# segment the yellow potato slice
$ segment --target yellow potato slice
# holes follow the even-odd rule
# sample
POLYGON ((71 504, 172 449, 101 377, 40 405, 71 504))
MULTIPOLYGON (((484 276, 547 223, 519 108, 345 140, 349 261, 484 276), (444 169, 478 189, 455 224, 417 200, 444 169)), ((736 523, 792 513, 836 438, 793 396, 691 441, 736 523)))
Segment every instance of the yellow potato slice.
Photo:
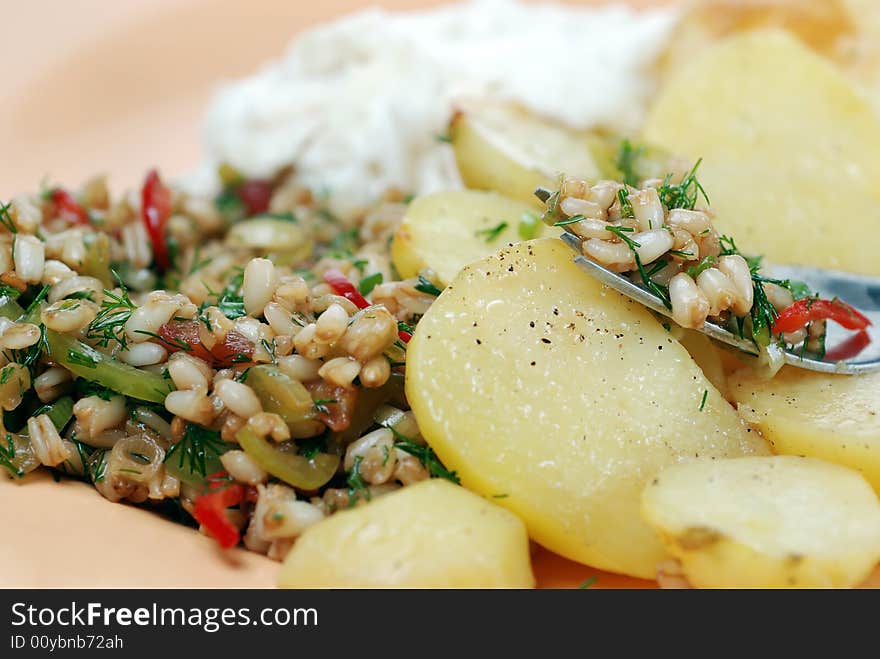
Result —
POLYGON ((696 462, 669 467, 652 480, 643 493, 643 515, 657 531, 671 553, 679 559, 690 584, 699 587, 780 587, 789 586, 820 587, 857 585, 869 575, 880 558, 880 501, 865 480, 854 471, 818 460, 786 456, 696 462))
POLYGON ((411 203, 402 222, 396 231, 391 250, 394 266, 403 278, 413 277, 426 268, 433 270, 444 285, 451 281, 465 265, 494 252, 503 245, 520 240, 520 224, 526 222, 532 229, 534 237, 559 234, 561 229, 545 226, 535 209, 519 201, 513 200, 492 192, 476 191, 446 191, 418 198, 411 203), (494 231, 503 224, 507 225, 502 230, 494 231))
POLYGON ((729 379, 731 395, 741 407, 744 416, 756 426, 770 443, 774 453, 814 457, 846 466, 861 472, 876 490, 880 493, 880 373, 861 376, 830 375, 810 372, 790 367, 785 367, 771 380, 761 380, 748 369, 740 370, 729 379))
POLYGON ((874 0, 760 0, 702 0, 689 4, 669 40, 667 49, 660 59, 660 70, 667 74, 676 72, 690 63, 697 54, 724 38, 740 32, 762 28, 783 28, 795 35, 814 50, 832 56, 837 53, 841 38, 853 36, 855 27, 849 2, 873 2, 874 0))
POLYGON ((706 377, 725 399, 729 399, 729 394, 727 382, 727 375, 724 368, 721 350, 704 334, 694 330, 681 329, 676 326, 670 326, 676 338, 688 352, 691 357, 701 369, 706 377))
POLYGON ((524 525, 516 516, 475 494, 444 480, 434 479, 406 487, 355 509, 339 512, 311 527, 298 539, 286 558, 280 572, 279 583, 282 587, 301 588, 365 587, 472 588, 534 588, 534 578, 531 570, 528 540, 524 525))
POLYGON ((699 177, 711 200, 718 230, 733 236, 744 253, 765 254, 772 262, 809 264, 869 274, 880 274, 880 262, 870 241, 856 241, 853 236, 880 236, 880 125, 868 101, 832 64, 815 54, 791 36, 781 31, 759 31, 734 37, 710 49, 692 65, 681 70, 664 88, 645 122, 644 139, 694 159, 704 157, 699 177))
POLYGON ((600 178, 600 171, 590 151, 588 133, 565 128, 557 122, 550 122, 514 105, 486 103, 466 106, 455 114, 450 125, 450 138, 462 179, 469 188, 492 190, 537 207, 541 205, 532 193, 539 186, 556 187, 558 175, 563 174, 591 179, 600 178))
POLYGON ((408 348, 406 392, 424 437, 447 467, 457 471, 464 485, 512 510, 526 522, 532 539, 564 556, 596 567, 651 579, 665 552, 655 535, 642 520, 639 510, 642 487, 661 469, 680 460, 770 453, 757 432, 751 434, 685 351, 644 307, 597 283, 573 264, 570 249, 555 238, 517 244, 465 268, 423 317, 408 348))

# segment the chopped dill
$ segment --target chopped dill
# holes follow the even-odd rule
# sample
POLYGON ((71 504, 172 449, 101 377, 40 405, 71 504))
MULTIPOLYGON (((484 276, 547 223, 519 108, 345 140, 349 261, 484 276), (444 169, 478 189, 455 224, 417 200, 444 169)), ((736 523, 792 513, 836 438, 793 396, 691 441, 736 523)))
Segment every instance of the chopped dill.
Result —
POLYGON ((617 154, 616 167, 620 171, 623 183, 629 186, 638 187, 639 181, 639 177, 636 171, 636 162, 640 158, 644 151, 643 147, 634 147, 628 139, 624 139, 621 143, 617 154))
POLYGON ((172 348, 186 352, 191 352, 193 348, 188 342, 176 337, 164 337, 159 334, 146 330, 135 330, 134 333, 148 336, 155 339, 172 348))
POLYGON ((169 448, 165 458, 166 464, 176 456, 178 468, 182 470, 186 469, 190 474, 203 477, 207 476, 207 462, 219 457, 226 450, 227 446, 222 440, 219 433, 202 427, 192 423, 187 423, 181 440, 169 448))
POLYGON ((634 211, 631 202, 629 198, 630 194, 628 189, 623 188, 618 191, 618 197, 621 207, 621 216, 624 218, 634 218, 634 211))
POLYGON ((552 225, 557 227, 561 226, 565 226, 577 223, 586 219, 585 216, 578 214, 566 219, 557 221, 552 225))
MULTIPOLYGON (((751 329, 752 339, 756 346, 763 347, 769 345, 772 339, 771 329, 775 322, 778 313, 775 307, 769 300, 764 289, 764 283, 777 283, 784 285, 781 281, 768 279, 759 274, 762 258, 758 257, 747 257, 741 253, 732 237, 722 235, 719 239, 722 248, 721 255, 738 255, 743 257, 748 264, 753 282, 753 304, 749 314, 751 321, 751 329)), ((738 328, 740 336, 743 337, 745 332, 745 322, 738 318, 738 328)))
POLYGON ((4 203, 0 202, 0 222, 10 233, 15 234, 17 233, 17 229, 8 210, 11 208, 11 203, 4 203))
POLYGON ((30 372, 32 379, 36 377, 40 360, 43 354, 48 351, 46 335, 46 329, 43 324, 39 324, 40 337, 36 343, 25 349, 19 350, 12 350, 8 353, 2 353, 10 362, 16 362, 27 368, 30 372))
POLYGON ((74 349, 69 349, 67 357, 70 363, 87 367, 87 368, 97 368, 97 361, 92 357, 74 349))
POLYGON ((415 457, 420 460, 428 471, 432 478, 444 478, 456 484, 460 484, 460 480, 456 472, 448 470, 439 460, 433 450, 429 447, 418 444, 409 438, 401 434, 394 428, 390 426, 385 426, 394 433, 395 441, 394 446, 415 457))
POLYGON ((321 414, 330 414, 330 411, 327 407, 327 405, 339 403, 337 399, 317 399, 313 401, 313 405, 316 411, 321 414))
POLYGON ((509 225, 506 221, 503 221, 493 227, 475 231, 475 235, 479 237, 484 237, 486 243, 490 243, 498 239, 499 236, 506 230, 509 225))
POLYGON ((583 581, 577 588, 579 590, 590 589, 596 583, 598 579, 596 575, 592 575, 583 581))
POLYGON ((112 398, 119 395, 114 391, 96 382, 88 380, 84 378, 77 378, 74 383, 74 392, 80 397, 96 396, 108 402, 112 398))
POLYGON ((297 223, 298 219, 292 211, 286 211, 284 212, 265 212, 258 215, 259 218, 266 218, 295 223, 297 223))
POLYGON ((45 299, 48 294, 50 287, 49 285, 45 285, 34 298, 28 306, 25 311, 24 316, 25 318, 30 317, 33 311, 38 308, 39 304, 45 299))
POLYGON ((708 389, 704 390, 699 408, 700 413, 704 410, 708 395, 708 389))
POLYGON ((661 301, 667 309, 671 309, 671 304, 668 293, 668 289, 654 282, 649 274, 644 268, 637 250, 641 245, 625 234, 634 230, 632 228, 615 226, 609 226, 605 228, 615 235, 628 246, 633 253, 638 271, 646 288, 661 300, 661 301))
POLYGON ((104 289, 104 294, 107 299, 103 300, 99 311, 86 328, 86 337, 96 341, 100 347, 108 347, 112 341, 118 342, 123 350, 127 348, 127 340, 124 330, 124 326, 137 306, 131 300, 128 293, 128 289, 116 271, 110 271, 116 280, 121 292, 117 294, 110 290, 104 289))
POLYGON ((12 287, 5 284, 0 284, 0 298, 17 299, 21 295, 20 291, 12 287))
POLYGON ((85 290, 81 291, 76 291, 68 295, 67 294, 67 299, 80 300, 86 300, 94 302, 94 292, 89 290, 85 290))
POLYGON ((15 443, 12 434, 8 433, 6 436, 7 442, 6 446, 0 445, 0 466, 4 467, 14 478, 20 478, 26 474, 20 467, 16 466, 14 462, 17 453, 15 443))
POLYGON ((365 296, 370 294, 375 287, 383 282, 384 278, 382 272, 378 272, 371 275, 366 276, 361 279, 358 285, 358 289, 361 294, 365 296))
POLYGON ((271 342, 271 344, 265 339, 261 339, 261 345, 266 351, 269 355, 273 363, 277 362, 276 353, 276 345, 274 337, 271 342))
POLYGON ((447 133, 441 133, 434 136, 435 140, 439 143, 452 144, 453 141, 451 135, 447 133))
POLYGON ((364 482, 360 473, 360 467, 363 457, 361 456, 356 456, 351 470, 347 479, 349 502, 349 507, 353 507, 361 495, 367 501, 371 500, 371 494, 367 486, 364 482))
MULTIPOLYGON (((95 449, 88 455, 88 461, 83 463, 87 468, 87 473, 89 480, 93 483, 100 483, 106 478, 107 456, 108 451, 95 449)), ((81 457, 83 454, 82 449, 83 443, 77 442, 79 452, 81 457)))
POLYGON ((676 184, 671 184, 672 174, 667 174, 663 182, 657 191, 661 201, 666 208, 670 210, 678 208, 693 210, 702 194, 707 204, 711 202, 695 174, 702 163, 702 157, 696 163, 692 169, 676 184))
POLYGON ((418 278, 419 283, 414 288, 418 291, 433 296, 439 296, 443 292, 430 281, 420 274, 418 278))
POLYGON ((691 278, 696 279, 700 274, 714 265, 716 261, 714 256, 709 255, 704 257, 695 265, 691 266, 686 269, 686 272, 691 278))
POLYGON ((327 440, 325 435, 321 435, 319 436, 296 441, 300 450, 300 454, 309 460, 313 460, 319 454, 327 451, 327 440))

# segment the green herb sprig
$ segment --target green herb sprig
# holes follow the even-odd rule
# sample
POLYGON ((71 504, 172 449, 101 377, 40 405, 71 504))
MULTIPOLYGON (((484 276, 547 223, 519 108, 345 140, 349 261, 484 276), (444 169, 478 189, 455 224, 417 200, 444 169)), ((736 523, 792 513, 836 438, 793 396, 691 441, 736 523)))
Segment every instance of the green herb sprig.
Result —
POLYGON ((637 269, 646 288, 659 298, 666 308, 671 310, 672 307, 667 288, 658 284, 651 279, 651 274, 644 268, 637 250, 642 245, 625 234, 633 231, 633 229, 628 227, 614 226, 609 225, 606 229, 615 235, 630 248, 634 255, 637 269))
POLYGON ((124 326, 137 306, 130 299, 128 289, 117 272, 112 271, 121 292, 118 294, 105 288, 103 292, 106 298, 102 301, 100 310, 86 328, 86 335, 89 339, 96 340, 99 346, 108 347, 112 341, 118 342, 123 350, 127 348, 127 340, 124 330, 124 326))
POLYGON ((479 237, 483 237, 488 244, 498 239, 501 234, 506 230, 509 225, 507 221, 503 221, 493 227, 475 231, 475 235, 479 237))
POLYGON ((178 469, 187 470, 190 474, 202 477, 207 477, 207 462, 224 454, 228 446, 221 438, 219 433, 202 427, 192 423, 187 423, 181 440, 169 448, 164 461, 169 462, 176 457, 178 469))
POLYGON ((676 184, 671 183, 673 174, 667 174, 663 182, 657 191, 661 201, 667 209, 684 209, 693 210, 702 194, 707 204, 710 203, 708 196, 696 175, 698 169, 702 163, 702 159, 699 159, 691 170, 676 184))
POLYGON ((448 470, 439 460, 434 452, 430 447, 421 445, 415 442, 411 439, 403 435, 394 428, 390 426, 385 426, 391 430, 395 438, 394 446, 398 448, 420 460, 425 467, 432 478, 444 478, 456 484, 460 484, 460 479, 455 471, 448 470))

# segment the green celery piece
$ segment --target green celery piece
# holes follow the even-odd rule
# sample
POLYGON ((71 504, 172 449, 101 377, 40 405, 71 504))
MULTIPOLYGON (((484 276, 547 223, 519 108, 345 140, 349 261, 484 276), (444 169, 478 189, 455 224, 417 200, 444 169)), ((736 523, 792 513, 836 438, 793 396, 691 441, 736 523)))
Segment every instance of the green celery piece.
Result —
POLYGON ((102 353, 75 338, 46 329, 46 337, 49 348, 49 353, 53 359, 76 375, 104 386, 128 397, 161 404, 172 390, 171 382, 160 375, 136 368, 102 353))
POLYGON ((47 409, 44 413, 48 415, 53 424, 60 433, 69 422, 73 416, 74 401, 71 397, 65 396, 47 405, 47 409))
POLYGON ((288 484, 299 489, 309 491, 315 490, 326 484, 335 474, 340 462, 340 456, 320 452, 312 461, 301 455, 285 451, 256 434, 246 426, 238 431, 236 437, 242 449, 261 466, 264 470, 288 484))
POLYGON ((24 309, 18 304, 14 298, 7 296, 2 296, 0 299, 0 316, 15 321, 19 319, 24 313, 24 309))

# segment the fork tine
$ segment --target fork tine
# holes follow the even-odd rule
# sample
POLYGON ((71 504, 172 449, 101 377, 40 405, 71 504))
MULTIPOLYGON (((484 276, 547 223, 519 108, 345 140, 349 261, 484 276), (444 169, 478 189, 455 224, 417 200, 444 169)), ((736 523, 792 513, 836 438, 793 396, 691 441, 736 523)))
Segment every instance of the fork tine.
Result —
POLYGON ((545 203, 548 201, 553 194, 553 192, 543 187, 539 187, 534 191, 534 195, 541 201, 545 203))

